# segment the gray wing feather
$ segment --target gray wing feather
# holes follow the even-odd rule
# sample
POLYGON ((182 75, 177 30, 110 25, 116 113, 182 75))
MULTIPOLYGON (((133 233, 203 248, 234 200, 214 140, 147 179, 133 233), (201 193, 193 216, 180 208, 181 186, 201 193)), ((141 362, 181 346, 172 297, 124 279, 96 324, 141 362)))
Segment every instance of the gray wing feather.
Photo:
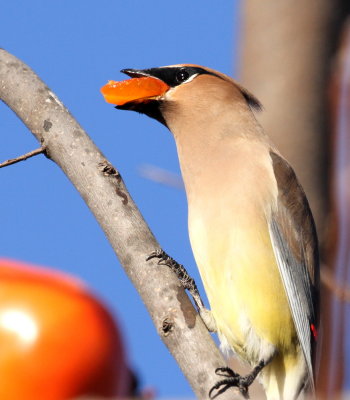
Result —
POLYGON ((295 259, 284 238, 275 219, 272 219, 269 229, 272 243, 276 259, 290 306, 297 333, 305 358, 309 374, 311 388, 314 393, 313 371, 311 355, 312 351, 311 344, 312 340, 311 335, 310 323, 313 319, 313 308, 310 284, 309 279, 306 275, 307 269, 303 262, 299 262, 295 259))
POLYGON ((277 183, 278 191, 277 207, 272 214, 269 229, 271 241, 284 287, 286 292, 299 341, 306 361, 311 389, 314 394, 315 390, 313 376, 313 361, 315 354, 315 342, 311 330, 311 323, 317 328, 318 322, 318 303, 319 273, 317 237, 311 212, 305 194, 296 177, 294 172, 287 162, 279 155, 271 151, 270 154, 277 183))

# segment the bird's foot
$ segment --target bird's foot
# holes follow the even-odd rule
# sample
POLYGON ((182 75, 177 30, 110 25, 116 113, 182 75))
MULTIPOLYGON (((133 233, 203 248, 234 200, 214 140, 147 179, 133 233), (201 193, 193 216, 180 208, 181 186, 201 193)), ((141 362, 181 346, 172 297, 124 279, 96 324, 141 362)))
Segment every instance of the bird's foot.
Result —
POLYGON ((197 287, 193 278, 191 278, 184 266, 180 264, 171 257, 162 249, 158 249, 150 254, 145 261, 149 261, 150 259, 159 258, 158 265, 165 265, 169 267, 177 276, 180 282, 184 288, 188 290, 192 293, 192 291, 199 294, 197 287))
POLYGON ((217 368, 215 371, 216 374, 226 378, 219 381, 210 389, 209 394, 209 398, 212 399, 216 398, 216 397, 225 392, 228 388, 233 387, 237 387, 241 390, 239 387, 240 385, 240 381, 242 378, 239 374, 235 373, 231 368, 227 367, 223 367, 221 368, 217 368), (214 391, 218 392, 214 394, 214 391))
POLYGON ((245 376, 241 376, 228 367, 217 368, 215 371, 216 374, 226 378, 219 381, 210 389, 209 394, 210 399, 213 399, 225 392, 228 388, 233 387, 237 387, 241 393, 245 397, 243 398, 249 399, 249 393, 248 391, 250 386, 254 381, 259 372, 263 369, 266 364, 263 360, 251 371, 251 373, 245 376), (217 393, 213 394, 214 391, 217 391, 217 393))
POLYGON ((171 257, 162 249, 158 249, 150 254, 145 261, 155 258, 159 258, 158 265, 166 265, 175 273, 184 289, 189 291, 195 303, 201 317, 206 326, 210 332, 216 332, 216 326, 215 321, 210 311, 211 310, 206 309, 203 302, 201 298, 196 284, 194 280, 188 273, 184 266, 180 264, 171 257))

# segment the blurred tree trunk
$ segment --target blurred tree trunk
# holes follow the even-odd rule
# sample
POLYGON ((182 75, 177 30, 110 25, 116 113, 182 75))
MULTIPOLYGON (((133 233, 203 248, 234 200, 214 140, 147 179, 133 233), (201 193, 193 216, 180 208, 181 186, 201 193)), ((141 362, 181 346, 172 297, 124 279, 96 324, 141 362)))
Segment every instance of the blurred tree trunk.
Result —
MULTIPOLYGON (((328 151, 330 126, 329 117, 329 106, 327 94, 333 57, 343 22, 350 4, 345 0, 313 0, 306 2, 299 0, 271 1, 248 0, 242 3, 242 29, 240 75, 241 82, 262 101, 265 110, 257 116, 260 121, 278 148, 293 166, 307 194, 316 222, 321 245, 327 240, 329 200, 329 155, 328 151)), ((344 366, 339 358, 337 364, 331 363, 331 359, 344 351, 342 337, 344 332, 338 330, 336 340, 331 339, 331 326, 330 309, 334 295, 323 290, 322 297, 323 320, 322 359, 320 366, 318 385, 320 392, 329 398, 342 387, 344 366), (333 364, 332 382, 329 386, 329 368, 333 364)))
POLYGON ((327 206, 327 136, 328 130, 326 93, 328 82, 331 54, 334 50, 339 26, 339 10, 337 6, 338 1, 323 0, 304 2, 300 0, 288 0, 280 2, 269 0, 262 2, 258 0, 250 0, 243 3, 240 78, 244 85, 254 93, 262 102, 265 109, 258 118, 281 152, 293 166, 308 195, 321 237, 325 227, 325 217, 327 206))
MULTIPOLYGON (((330 111, 332 127, 331 147, 330 200, 331 209, 330 214, 329 239, 327 243, 326 264, 332 267, 333 279, 337 287, 343 290, 349 288, 350 280, 350 194, 349 186, 350 178, 350 18, 344 29, 335 61, 330 82, 330 111)), ((350 315, 350 306, 343 299, 333 295, 328 291, 325 299, 330 301, 323 307, 328 311, 329 321, 328 325, 329 335, 333 339, 322 353, 321 363, 328 363, 328 394, 332 394, 337 392, 338 387, 332 387, 341 377, 346 383, 346 377, 349 373, 348 351, 350 343, 347 330, 347 321, 350 315), (343 366, 342 370, 338 371, 337 365, 343 366)))

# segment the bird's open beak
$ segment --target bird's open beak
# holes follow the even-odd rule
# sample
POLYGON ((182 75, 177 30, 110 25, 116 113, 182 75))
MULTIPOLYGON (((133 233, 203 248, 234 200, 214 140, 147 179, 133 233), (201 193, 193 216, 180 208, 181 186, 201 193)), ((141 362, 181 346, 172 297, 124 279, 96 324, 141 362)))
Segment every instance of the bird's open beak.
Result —
POLYGON ((104 97, 106 102, 120 106, 122 106, 128 103, 137 103, 146 102, 150 100, 155 99, 163 95, 170 87, 161 80, 148 75, 143 70, 123 69, 122 72, 130 76, 133 79, 125 80, 120 82, 110 81, 101 88, 101 92, 104 97))

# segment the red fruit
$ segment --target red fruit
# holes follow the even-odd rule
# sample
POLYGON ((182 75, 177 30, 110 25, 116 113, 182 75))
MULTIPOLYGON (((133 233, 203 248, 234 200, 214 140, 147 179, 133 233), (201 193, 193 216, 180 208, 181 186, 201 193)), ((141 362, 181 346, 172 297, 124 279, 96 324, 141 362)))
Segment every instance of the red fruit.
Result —
POLYGON ((61 400, 90 395, 110 397, 115 396, 128 396, 131 379, 126 363, 120 335, 109 313, 87 290, 80 282, 66 275, 7 260, 0 260, 0 400, 61 400))

